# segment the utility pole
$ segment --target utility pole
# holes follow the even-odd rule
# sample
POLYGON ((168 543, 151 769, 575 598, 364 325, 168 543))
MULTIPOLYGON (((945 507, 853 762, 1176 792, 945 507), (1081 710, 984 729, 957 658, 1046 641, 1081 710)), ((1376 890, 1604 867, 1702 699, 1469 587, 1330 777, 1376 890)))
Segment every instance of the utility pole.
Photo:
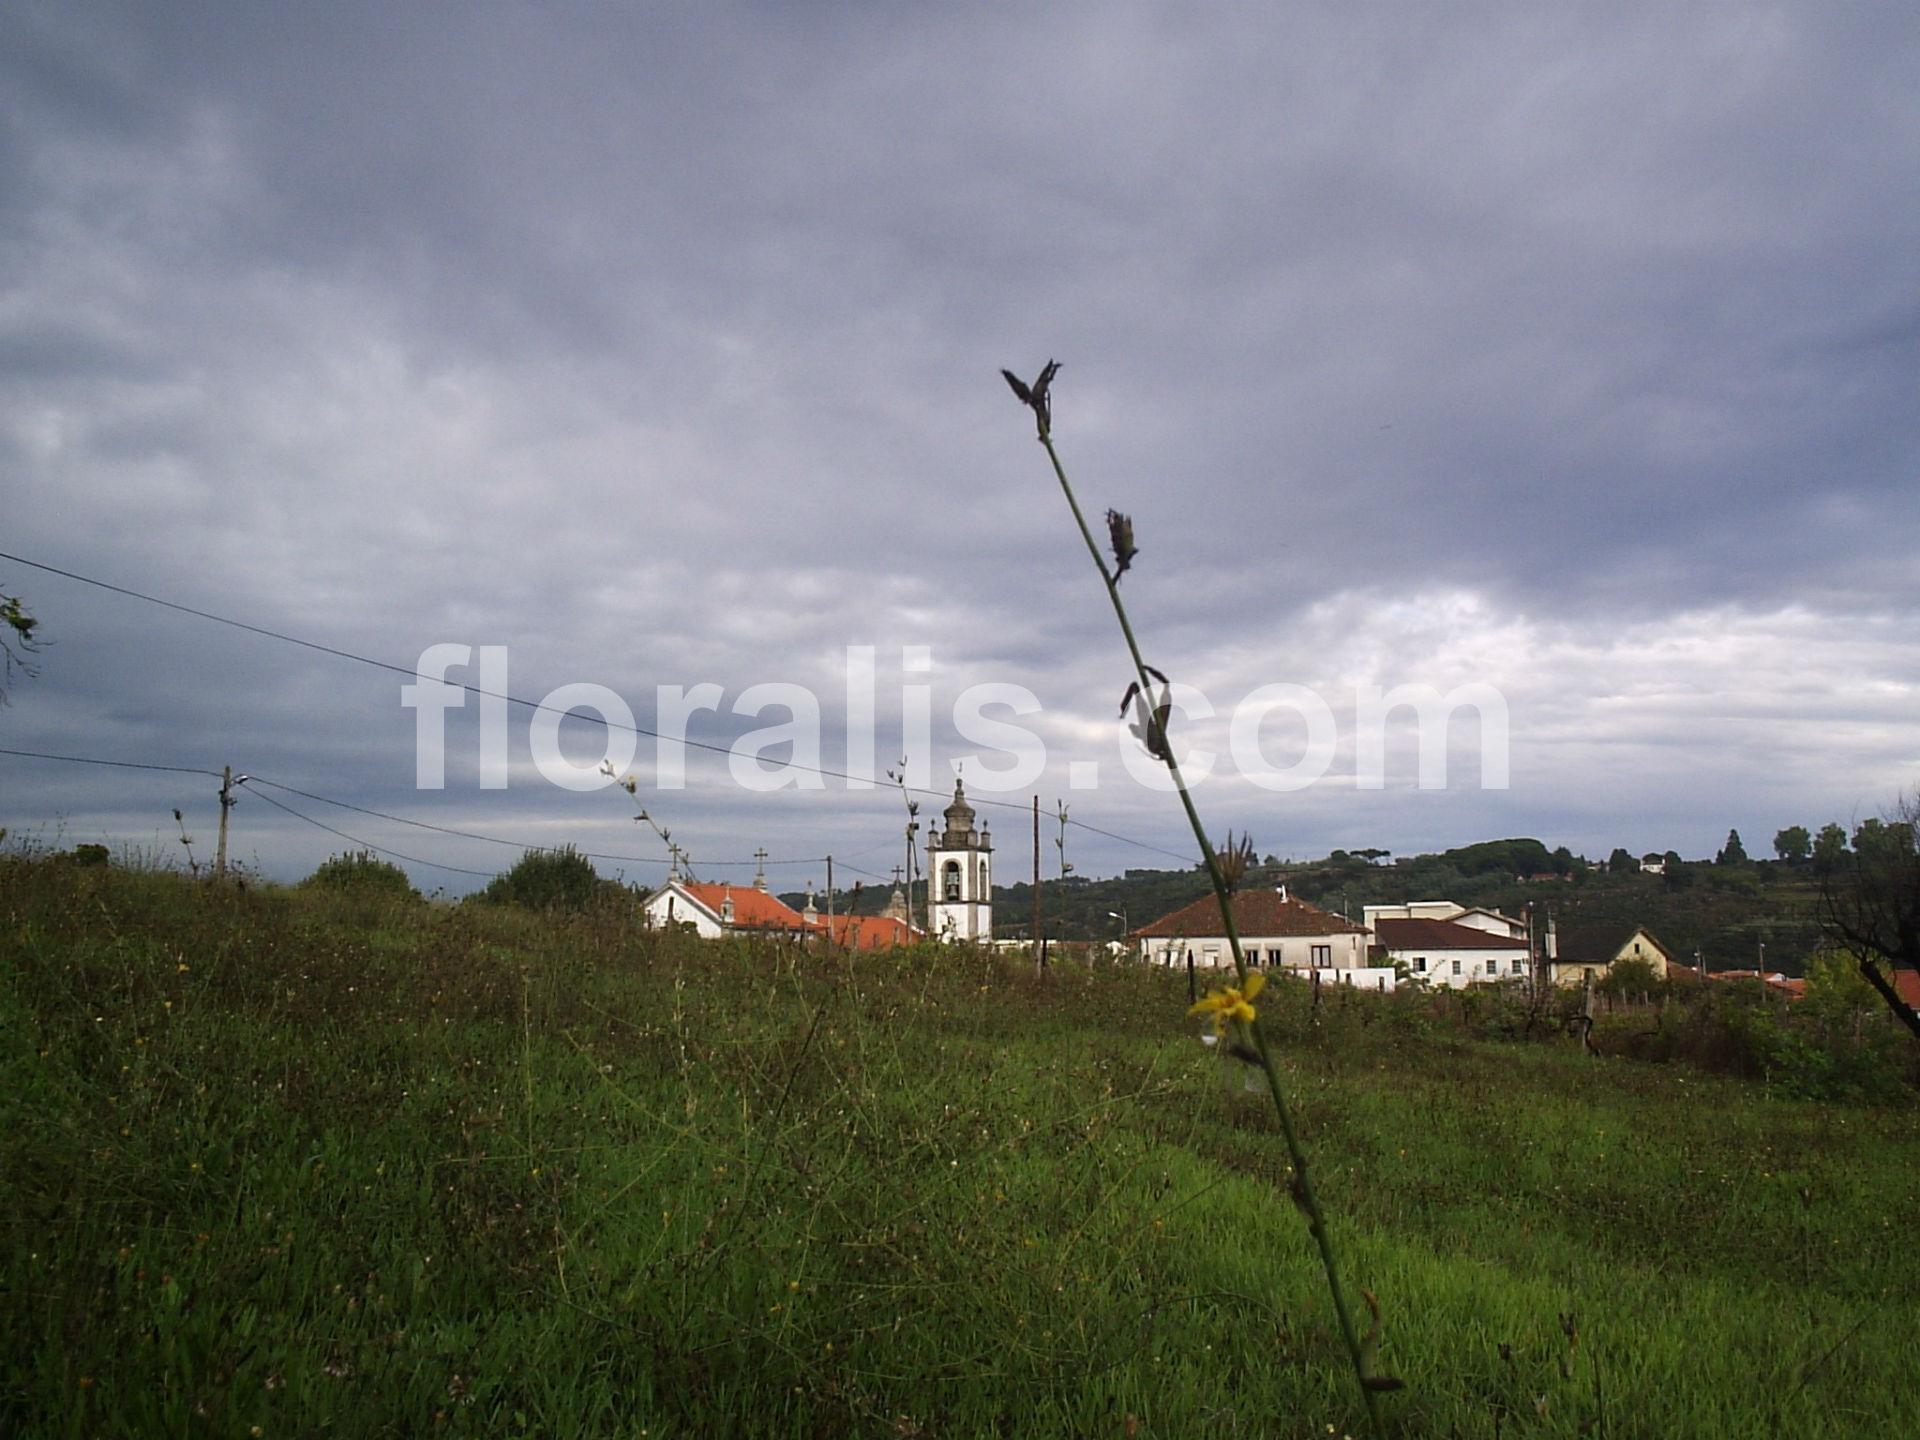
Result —
POLYGON ((835 899, 833 873, 833 858, 828 854, 825 858, 826 866, 827 909, 827 926, 828 948, 831 949, 835 939, 834 923, 835 917, 835 899))
MULTIPOLYGON (((905 865, 906 885, 905 892, 908 926, 912 929, 914 910, 913 883, 913 823, 910 819, 905 832, 905 865)), ((931 895, 928 899, 927 917, 929 930, 931 922, 931 895)), ((927 931, 923 931, 923 935, 932 938, 927 931)))
POLYGON ((222 783, 219 793, 220 810, 215 869, 216 877, 224 879, 227 873, 229 811, 236 802, 232 796, 233 780, 231 764, 223 766, 222 783))
POLYGON ((1032 933, 1037 968, 1043 970, 1045 966, 1041 932, 1042 921, 1040 883, 1041 875, 1041 855, 1039 797, 1036 793, 1033 798, 1033 864, 1032 933))

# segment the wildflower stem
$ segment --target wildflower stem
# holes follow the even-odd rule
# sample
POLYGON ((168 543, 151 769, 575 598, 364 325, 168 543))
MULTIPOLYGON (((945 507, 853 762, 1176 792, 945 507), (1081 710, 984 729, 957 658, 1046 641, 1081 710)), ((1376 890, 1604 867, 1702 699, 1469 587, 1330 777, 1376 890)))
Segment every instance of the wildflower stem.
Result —
MULTIPOLYGON (((1363 1348, 1342 1284, 1336 1253, 1276 1065, 1258 1018, 1247 1026, 1264 1072, 1293 1170, 1293 1195, 1306 1218, 1320 1255, 1340 1329, 1351 1358, 1369 1420, 1377 1431, 1381 1425, 1376 1396, 1370 1385, 1363 1348)), ((1109 567, 1088 524, 1043 419, 1038 435, 1105 588, 1128 648, 1143 696, 1153 694, 1143 658, 1113 571, 1109 567)), ((1164 759, 1201 852, 1218 901, 1237 976, 1244 985, 1248 972, 1231 906, 1229 889, 1215 850, 1206 833, 1176 757, 1168 743, 1164 759)))

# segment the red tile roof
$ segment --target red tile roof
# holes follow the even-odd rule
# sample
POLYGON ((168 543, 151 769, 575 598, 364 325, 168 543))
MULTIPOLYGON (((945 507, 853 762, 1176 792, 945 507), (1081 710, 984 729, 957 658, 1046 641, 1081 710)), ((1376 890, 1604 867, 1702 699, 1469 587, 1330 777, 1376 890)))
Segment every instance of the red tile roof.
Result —
POLYGON ((919 938, 916 932, 903 921, 891 916, 855 916, 835 915, 829 925, 827 916, 819 916, 817 927, 822 933, 830 933, 834 943, 854 949, 871 950, 913 944, 919 938))
MULTIPOLYGON (((1275 890, 1262 889, 1234 894, 1232 901, 1233 918, 1242 937, 1312 936, 1367 933, 1363 927, 1303 901, 1283 897, 1275 890)), ((1135 937, 1201 938, 1222 937, 1226 934, 1216 897, 1209 895, 1132 932, 1135 937)))
POLYGON ((1761 979, 1768 988, 1782 992, 1792 999, 1802 998, 1805 993, 1805 980, 1798 977, 1789 977, 1781 972, 1773 972, 1762 975, 1754 969, 1708 972, 1707 978, 1712 981, 1735 981, 1761 979))
POLYGON ((1529 948, 1526 939, 1496 934, 1450 921, 1420 918, 1384 919, 1376 921, 1376 937, 1388 950, 1493 950, 1526 952, 1529 948))
POLYGON ((1920 971, 1905 969, 1893 969, 1892 974, 1892 982, 1898 997, 1910 1006, 1920 1007, 1920 971))
POLYGON ((772 895, 749 886, 736 886, 723 882, 680 882, 680 888, 719 918, 724 915, 723 907, 730 898, 733 908, 732 929, 825 935, 830 933, 835 943, 857 949, 870 950, 915 943, 919 935, 896 917, 835 915, 829 928, 829 917, 823 914, 808 917, 772 895))
POLYGON ((710 882, 681 882, 680 888, 711 910, 716 917, 724 917, 723 905, 730 898, 733 906, 732 924, 735 928, 798 931, 806 928, 805 918, 775 897, 752 887, 710 882))

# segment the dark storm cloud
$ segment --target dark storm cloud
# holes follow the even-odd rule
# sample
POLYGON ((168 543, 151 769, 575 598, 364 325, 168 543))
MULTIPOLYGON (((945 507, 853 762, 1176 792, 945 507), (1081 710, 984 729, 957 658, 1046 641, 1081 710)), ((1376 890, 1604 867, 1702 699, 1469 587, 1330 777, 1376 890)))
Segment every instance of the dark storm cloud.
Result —
MULTIPOLYGON (((1153 658, 1231 699, 1273 679, 1316 684, 1339 712, 1356 676, 1451 685, 1495 675, 1514 705, 1514 791, 1362 794, 1332 786, 1280 802, 1219 788, 1219 815, 1297 834, 1299 843, 1436 843, 1533 828, 1604 850, 1612 796, 1704 845, 1767 776, 1765 821, 1882 799, 1920 752, 1894 719, 1916 686, 1912 380, 1920 346, 1914 42, 1898 6, 1293 8, 1270 16, 1149 6, 1056 6, 1034 15, 853 6, 24 6, 8 14, 0 121, 0 457, 10 494, 6 548, 404 664, 434 640, 512 645, 516 692, 593 678, 650 714, 656 683, 803 681, 823 694, 832 758, 844 646, 874 643, 897 709, 899 646, 932 644, 943 699, 973 679, 1015 679, 1039 693, 1060 761, 1112 719, 1122 658, 1030 426, 993 374, 1058 356, 1057 433, 1088 503, 1134 513, 1144 554, 1129 581, 1153 658), (1694 701, 1644 703, 1622 759, 1607 704, 1688 692, 1694 701), (1726 773, 1673 755, 1713 748, 1726 773)), ((1 567, 62 642, 3 719, 23 747, 226 755, 396 810, 412 805, 412 720, 386 679, 1 567)), ((74 776, 8 771, 7 818, 111 806, 74 776)), ((1159 799, 1105 790, 1083 805, 1177 844, 1159 799)), ((726 840, 752 848, 752 806, 718 788, 700 802, 726 840)), ((464 795, 472 817, 540 818, 552 794, 464 795)), ((882 811, 815 811, 814 832, 862 835, 882 811)))

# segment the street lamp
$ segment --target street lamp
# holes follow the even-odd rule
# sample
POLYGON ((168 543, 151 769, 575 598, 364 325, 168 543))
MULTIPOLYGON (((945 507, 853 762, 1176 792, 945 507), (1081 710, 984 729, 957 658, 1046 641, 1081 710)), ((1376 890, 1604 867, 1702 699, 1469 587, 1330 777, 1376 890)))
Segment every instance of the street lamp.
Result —
POLYGON ((1109 917, 1121 921, 1123 940, 1129 929, 1124 905, 1119 912, 1107 912, 1109 917))

